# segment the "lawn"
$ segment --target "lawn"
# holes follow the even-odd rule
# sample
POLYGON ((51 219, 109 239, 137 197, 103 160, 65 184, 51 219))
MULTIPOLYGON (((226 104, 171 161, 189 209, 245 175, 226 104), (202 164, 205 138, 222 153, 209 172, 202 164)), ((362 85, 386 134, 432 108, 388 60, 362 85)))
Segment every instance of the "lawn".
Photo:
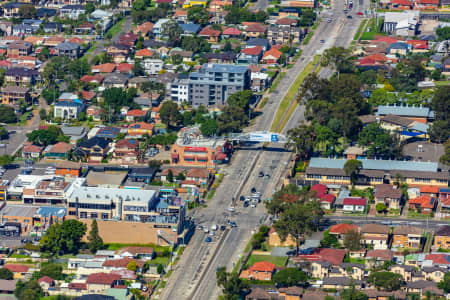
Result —
POLYGON ((356 32, 354 37, 353 40, 358 40, 359 36, 360 38, 361 33, 364 28, 365 24, 367 23, 367 19, 364 19, 361 23, 359 27, 357 32, 356 32))
MULTIPOLYGON (((272 131, 277 131, 283 129, 279 124, 286 111, 289 108, 291 101, 295 96, 300 87, 304 80, 314 68, 314 67, 320 60, 320 54, 314 57, 313 61, 309 63, 299 75, 291 86, 286 95, 282 100, 279 107, 277 111, 273 122, 271 128, 272 131)), ((294 111, 292 109, 291 113, 294 111)))
POLYGON ((150 262, 150 264, 159 264, 166 265, 168 263, 169 259, 169 257, 157 257, 153 259, 150 262))
POLYGON ((107 35, 111 35, 109 36, 113 37, 119 33, 122 30, 124 22, 125 22, 126 18, 124 18, 118 22, 111 27, 105 34, 105 36, 107 35))
POLYGON ((246 264, 246 267, 250 266, 257 262, 261 262, 263 261, 273 263, 277 266, 281 267, 285 265, 287 261, 287 257, 285 256, 280 257, 265 255, 251 255, 248 260, 246 264))
POLYGON ((108 247, 105 249, 109 250, 113 250, 115 251, 123 248, 132 246, 141 247, 151 247, 153 248, 155 252, 161 252, 167 249, 170 249, 170 247, 163 246, 159 246, 151 243, 145 244, 128 244, 114 243, 110 243, 108 244, 104 244, 108 247))
POLYGON ((443 86, 450 85, 450 81, 435 81, 435 85, 438 86, 443 86))
POLYGON ((360 37, 360 40, 374 40, 376 35, 385 35, 387 34, 382 31, 383 18, 377 18, 378 24, 375 24, 375 19, 372 19, 368 22, 367 27, 368 31, 363 32, 360 37))

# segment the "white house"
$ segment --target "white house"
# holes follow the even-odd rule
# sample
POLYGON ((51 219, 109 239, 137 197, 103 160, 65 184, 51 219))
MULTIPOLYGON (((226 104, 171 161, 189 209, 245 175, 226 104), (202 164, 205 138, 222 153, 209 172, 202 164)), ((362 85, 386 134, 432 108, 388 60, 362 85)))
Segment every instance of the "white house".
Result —
POLYGON ((164 18, 163 19, 159 19, 154 25, 152 31, 155 37, 157 38, 161 38, 163 35, 163 25, 168 22, 170 21, 170 19, 164 18))
POLYGON ((163 69, 164 63, 162 60, 158 59, 144 59, 141 63, 141 64, 145 71, 148 75, 156 75, 163 69))
POLYGON ((184 102, 188 102, 189 100, 189 81, 186 77, 186 79, 182 78, 178 78, 174 80, 174 81, 171 85, 171 100, 179 104, 180 105, 184 102))
POLYGON ((78 117, 80 112, 82 112, 84 105, 78 102, 66 101, 60 101, 54 105, 54 117, 64 119, 62 120, 77 119, 78 117))
POLYGON ((364 212, 365 210, 366 204, 366 200, 362 198, 345 198, 343 201, 343 211, 346 212, 364 212))

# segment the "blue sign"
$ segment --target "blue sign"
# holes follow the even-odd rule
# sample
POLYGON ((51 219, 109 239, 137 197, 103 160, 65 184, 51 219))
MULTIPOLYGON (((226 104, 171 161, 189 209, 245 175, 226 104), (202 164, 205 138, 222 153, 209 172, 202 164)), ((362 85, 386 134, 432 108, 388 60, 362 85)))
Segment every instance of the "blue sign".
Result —
POLYGON ((278 136, 274 134, 272 135, 271 136, 271 142, 278 142, 278 136))

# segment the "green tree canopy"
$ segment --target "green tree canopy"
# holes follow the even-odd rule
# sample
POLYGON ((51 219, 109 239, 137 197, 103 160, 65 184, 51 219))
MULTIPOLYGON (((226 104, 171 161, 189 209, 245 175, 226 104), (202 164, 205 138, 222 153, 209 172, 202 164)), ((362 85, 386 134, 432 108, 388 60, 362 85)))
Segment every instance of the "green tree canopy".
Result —
POLYGON ((222 292, 224 296, 224 299, 235 300, 239 299, 243 296, 243 292, 249 287, 247 283, 240 279, 238 274, 234 272, 229 273, 225 271, 225 267, 221 267, 217 269, 216 274, 217 282, 220 287, 222 287, 222 292))
POLYGON ((248 113, 250 105, 251 98, 253 97, 253 92, 249 90, 245 90, 243 91, 239 91, 230 95, 227 99, 227 101, 228 105, 240 107, 242 109, 247 113, 248 113))
POLYGON ((350 230, 345 233, 343 243, 346 249, 350 250, 351 251, 357 251, 361 249, 361 243, 362 235, 356 230, 350 230))
POLYGON ((209 22, 209 13, 207 9, 201 5, 193 5, 188 11, 187 17, 189 21, 198 24, 203 25, 207 25, 209 22))
POLYGON ((448 140, 444 143, 444 147, 445 151, 443 155, 441 156, 439 161, 444 164, 446 165, 450 165, 450 140, 448 140))
POLYGON ((220 134, 227 133, 236 132, 240 132, 244 126, 248 125, 248 118, 245 112, 242 108, 234 106, 227 106, 223 108, 222 113, 218 116, 217 121, 218 129, 220 134))
POLYGON ((89 249, 91 253, 95 253, 99 250, 103 248, 103 241, 99 234, 98 229, 98 225, 96 219, 94 219, 91 224, 91 226, 89 234, 87 238, 89 243, 88 244, 89 249))
POLYGON ((324 66, 329 66, 333 67, 337 70, 339 74, 348 58, 349 52, 349 50, 343 47, 331 47, 333 48, 326 49, 322 57, 321 65, 324 66))
POLYGON ((440 27, 436 29, 436 35, 437 33, 438 40, 442 41, 445 40, 449 40, 450 38, 450 27, 440 27))
POLYGON ((344 166, 344 171, 347 176, 350 176, 350 179, 353 185, 356 183, 359 173, 362 167, 362 162, 358 160, 352 159, 348 160, 347 160, 344 166))
POLYGON ((210 137, 216 135, 218 132, 218 128, 216 119, 208 118, 205 122, 201 124, 200 129, 201 132, 203 136, 210 137))
POLYGON ((373 284, 378 288, 381 288, 387 291, 395 291, 400 289, 403 285, 403 278, 401 274, 397 274, 392 272, 382 271, 378 272, 372 272, 369 277, 368 281, 373 284))
POLYGON ((25 4, 19 7, 19 16, 23 19, 33 19, 36 15, 37 10, 36 9, 33 5, 29 4, 25 4))
POLYGON ((59 127, 55 126, 48 126, 48 128, 46 129, 37 129, 27 134, 27 137, 29 141, 35 144, 45 146, 54 144, 58 141, 58 137, 63 135, 62 131, 59 127))
POLYGON ((3 123, 14 123, 18 121, 17 118, 17 116, 13 108, 9 106, 4 105, 0 105, 0 122, 3 123))
POLYGON ((287 133, 289 137, 289 142, 284 146, 288 149, 292 149, 295 153, 299 155, 301 159, 308 159, 312 152, 315 140, 316 134, 312 125, 302 124, 295 128, 289 129, 287 133))
POLYGON ((168 126, 177 124, 178 122, 182 120, 182 116, 180 112, 179 111, 178 106, 175 102, 171 101, 164 101, 160 109, 160 117, 162 122, 168 126))
POLYGON ((62 223, 57 223, 52 225, 46 232, 42 238, 40 242, 41 251, 48 253, 52 255, 59 254, 71 253, 76 254, 81 246, 81 239, 86 232, 86 225, 76 220, 66 220, 62 223))
POLYGON ((401 156, 401 153, 399 139, 395 139, 388 131, 384 129, 377 123, 373 123, 364 127, 360 133, 359 136, 358 142, 360 146, 368 147, 368 155, 371 157, 381 157, 386 159, 389 158, 401 156))
POLYGON ((24 283, 20 280, 19 280, 16 285, 16 290, 15 288, 14 294, 18 300, 39 300, 42 296, 43 298, 43 292, 41 287, 37 281, 36 280, 32 280, 25 283, 24 283))
POLYGON ((352 284, 349 289, 347 289, 343 290, 340 294, 340 299, 343 300, 367 300, 368 298, 369 297, 362 292, 356 289, 354 284, 352 284))
POLYGON ((211 50, 211 46, 208 42, 208 41, 200 37, 194 36, 182 36, 181 39, 181 46, 184 50, 189 51, 191 51, 195 53, 199 53, 210 52, 211 50))
POLYGON ((308 282, 308 277, 306 273, 296 268, 287 268, 282 270, 281 270, 274 275, 273 277, 273 281, 280 286, 286 287, 298 285, 304 285, 308 282))
POLYGON ((13 274, 10 270, 5 268, 1 268, 0 271, 0 279, 8 280, 12 280, 14 275, 13 274))
POLYGON ((450 293, 450 272, 446 272, 442 281, 438 283, 438 287, 443 290, 444 290, 445 293, 450 293))

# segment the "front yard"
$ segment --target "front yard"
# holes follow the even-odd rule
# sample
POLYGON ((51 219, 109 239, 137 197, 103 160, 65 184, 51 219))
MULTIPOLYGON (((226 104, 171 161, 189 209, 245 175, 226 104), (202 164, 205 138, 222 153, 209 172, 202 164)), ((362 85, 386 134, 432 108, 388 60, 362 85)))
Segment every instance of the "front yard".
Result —
POLYGON ((256 255, 252 254, 249 258, 245 266, 245 268, 247 268, 257 262, 269 262, 274 264, 279 267, 283 267, 286 264, 288 257, 284 256, 279 256, 281 257, 276 256, 264 255, 256 255))

